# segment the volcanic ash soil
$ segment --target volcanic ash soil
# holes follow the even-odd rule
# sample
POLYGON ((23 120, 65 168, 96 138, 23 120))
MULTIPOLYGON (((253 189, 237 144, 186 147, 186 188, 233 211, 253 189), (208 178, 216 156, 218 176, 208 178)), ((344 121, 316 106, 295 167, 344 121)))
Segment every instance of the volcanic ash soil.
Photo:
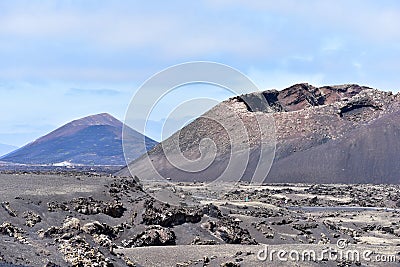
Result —
MULTIPOLYGON (((218 195, 202 183, 180 183, 174 184, 176 190, 184 195, 195 195, 201 192, 202 198, 195 206, 173 206, 159 201, 146 194, 134 179, 97 175, 71 175, 29 174, 0 174, 0 264, 10 264, 26 266, 254 266, 268 264, 257 259, 257 254, 266 244, 277 250, 307 248, 321 250, 327 246, 336 247, 337 240, 344 239, 355 248, 373 248, 380 252, 398 256, 400 241, 400 188, 396 185, 342 185, 270 184, 257 187, 240 183, 218 195)), ((380 264, 376 263, 333 261, 302 262, 300 266, 317 266, 322 263, 326 266, 398 266, 399 262, 380 264)), ((297 262, 284 262, 285 266, 296 266, 297 262)), ((284 265, 276 261, 267 263, 272 266, 284 265)))

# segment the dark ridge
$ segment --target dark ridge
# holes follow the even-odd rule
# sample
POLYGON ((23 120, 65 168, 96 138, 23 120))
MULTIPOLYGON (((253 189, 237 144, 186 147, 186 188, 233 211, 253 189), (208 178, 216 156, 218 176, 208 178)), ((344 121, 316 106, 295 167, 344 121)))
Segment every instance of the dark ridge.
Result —
POLYGON ((253 112, 269 112, 271 111, 262 92, 257 92, 255 93, 243 95, 237 98, 239 102, 243 102, 246 106, 248 111, 253 112))
POLYGON ((276 90, 269 90, 271 91, 267 91, 263 92, 263 95, 268 103, 271 109, 276 112, 280 112, 285 111, 284 107, 281 104, 278 99, 279 92, 276 90))
POLYGON ((366 98, 357 101, 351 102, 340 108, 339 114, 341 118, 342 117, 343 117, 345 113, 353 112, 359 109, 364 108, 371 108, 375 110, 381 109, 380 108, 373 104, 371 100, 366 98))

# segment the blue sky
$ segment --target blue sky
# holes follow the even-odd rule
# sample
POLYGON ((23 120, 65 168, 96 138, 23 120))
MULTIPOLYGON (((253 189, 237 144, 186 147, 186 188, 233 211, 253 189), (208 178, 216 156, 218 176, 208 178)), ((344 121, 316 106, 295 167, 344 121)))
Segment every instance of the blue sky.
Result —
MULTIPOLYGON (((69 0, 61 1, 10 0, 0 2, 0 106, 2 115, 0 119, 0 143, 20 146, 73 119, 96 113, 107 112, 122 120, 130 99, 137 88, 154 73, 172 65, 194 60, 213 61, 229 65, 245 73, 262 89, 276 88, 281 89, 299 82, 308 82, 315 85, 357 83, 395 92, 400 88, 400 1, 323 1, 313 0, 251 1, 220 0, 200 1, 78 1, 69 0)), ((210 97, 222 100, 227 95, 209 89, 210 97)), ((161 121, 168 113, 166 109, 160 108, 154 122, 161 121)), ((184 113, 174 118, 180 122, 188 119, 184 113)), ((188 91, 189 96, 201 87, 193 87, 188 91)))

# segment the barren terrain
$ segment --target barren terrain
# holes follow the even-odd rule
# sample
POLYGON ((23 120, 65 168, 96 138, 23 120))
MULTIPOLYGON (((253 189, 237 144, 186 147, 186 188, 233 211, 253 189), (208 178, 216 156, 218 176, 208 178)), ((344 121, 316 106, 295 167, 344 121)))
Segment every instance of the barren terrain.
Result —
POLYGON ((132 179, 92 174, 21 174, 0 174, 0 262, 26 266, 261 266, 317 266, 323 263, 327 266, 399 266, 400 222, 399 216, 400 196, 398 185, 354 185, 268 184, 256 187, 242 183, 227 187, 225 192, 214 192, 201 183, 178 183, 170 185, 182 196, 182 203, 189 196, 196 202, 194 206, 172 206, 155 200, 142 191, 141 186, 132 179), (318 254, 326 248, 340 250, 336 244, 340 239, 347 242, 343 251, 354 250, 362 252, 370 249, 373 253, 369 260, 335 260, 323 259, 280 262, 276 255, 270 260, 261 261, 256 255, 267 245, 269 251, 313 250, 318 254), (377 262, 376 256, 386 255, 386 260, 395 262, 377 262))

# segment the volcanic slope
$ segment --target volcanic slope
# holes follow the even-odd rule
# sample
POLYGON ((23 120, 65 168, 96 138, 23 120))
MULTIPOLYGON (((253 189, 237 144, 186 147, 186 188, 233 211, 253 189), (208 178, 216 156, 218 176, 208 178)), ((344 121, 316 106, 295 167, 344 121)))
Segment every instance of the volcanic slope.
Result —
MULTIPOLYGON (((122 133, 123 123, 106 113, 102 113, 75 120, 63 126, 25 146, 0 158, 1 161, 26 164, 49 164, 60 163, 90 165, 125 165, 124 155, 122 145, 122 133)), ((156 144, 156 141, 146 137, 130 128, 125 137, 128 141, 126 143, 131 155, 138 157, 156 144)))
MULTIPOLYGON (((270 172, 265 171, 265 182, 347 183, 399 183, 400 166, 398 162, 400 158, 399 150, 400 142, 400 95, 352 84, 346 85, 315 87, 308 84, 297 84, 280 91, 272 90, 234 97, 219 104, 154 148, 145 155, 132 162, 129 167, 139 178, 150 179, 149 166, 163 176, 178 181, 202 181, 213 180, 221 175, 228 165, 230 155, 233 146, 249 146, 250 160, 241 178, 246 181, 252 177, 260 154, 260 132, 257 126, 256 116, 274 120, 274 134, 264 138, 263 142, 269 138, 271 143, 274 143, 272 136, 276 136, 276 151, 270 172), (215 143, 216 156, 212 164, 202 171, 186 171, 170 163, 166 156, 172 157, 177 153, 174 148, 178 139, 180 150, 185 157, 193 160, 205 155, 199 148, 200 142, 209 138, 215 143), (270 105, 261 105, 262 101, 257 101, 262 96, 270 105), (229 136, 245 136, 249 138, 229 139, 229 136), (249 100, 253 104, 251 109, 248 104, 249 100), (240 123, 244 123, 245 129, 240 127, 240 123), (231 119, 238 116, 240 120, 231 119)), ((129 168, 124 168, 117 175, 130 176, 129 168)))

